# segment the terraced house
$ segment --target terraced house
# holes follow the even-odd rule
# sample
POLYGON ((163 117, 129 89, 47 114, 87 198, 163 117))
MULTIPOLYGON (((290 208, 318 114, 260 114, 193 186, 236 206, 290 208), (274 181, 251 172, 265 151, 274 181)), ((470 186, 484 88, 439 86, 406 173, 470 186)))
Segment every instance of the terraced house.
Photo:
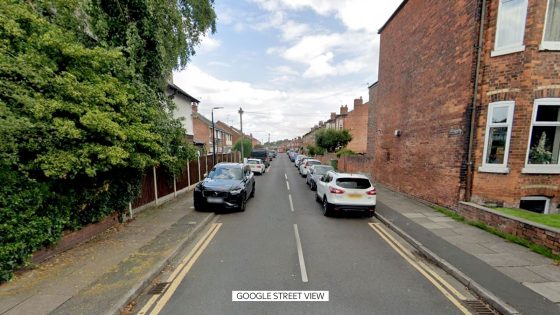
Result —
POLYGON ((439 1, 408 0, 404 2, 380 30, 381 40, 379 77, 369 116, 373 118, 368 145, 374 144, 375 159, 374 166, 376 180, 396 189, 433 202, 453 207, 461 200, 496 204, 547 213, 558 212, 560 198, 560 0, 477 0, 439 1))

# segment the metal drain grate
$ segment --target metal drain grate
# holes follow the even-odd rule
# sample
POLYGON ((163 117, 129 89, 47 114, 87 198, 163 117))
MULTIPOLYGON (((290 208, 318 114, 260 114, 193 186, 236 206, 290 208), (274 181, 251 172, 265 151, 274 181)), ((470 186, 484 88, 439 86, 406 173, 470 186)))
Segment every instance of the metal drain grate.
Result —
POLYGON ((171 282, 163 282, 157 284, 149 290, 148 294, 152 295, 161 294, 163 293, 170 283, 171 282))
POLYGON ((482 302, 478 300, 472 300, 463 302, 473 311, 477 314, 480 315, 497 315, 498 313, 494 311, 488 306, 482 302))

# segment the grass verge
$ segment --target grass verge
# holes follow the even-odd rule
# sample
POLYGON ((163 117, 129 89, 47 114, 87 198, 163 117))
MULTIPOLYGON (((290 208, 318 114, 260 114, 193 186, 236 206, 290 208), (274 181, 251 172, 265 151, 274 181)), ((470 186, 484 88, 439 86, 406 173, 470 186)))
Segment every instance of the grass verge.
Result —
POLYGON ((477 221, 471 221, 467 220, 456 212, 440 206, 434 205, 433 204, 432 209, 441 213, 458 221, 463 222, 505 239, 511 242, 528 248, 534 252, 555 260, 556 264, 560 264, 560 256, 553 253, 550 249, 545 247, 541 245, 536 244, 528 240, 499 230, 493 227, 489 226, 483 222, 477 221))
POLYGON ((556 228, 560 228, 560 214, 544 214, 536 213, 524 210, 511 208, 492 208, 492 209, 515 217, 524 219, 533 222, 556 228))

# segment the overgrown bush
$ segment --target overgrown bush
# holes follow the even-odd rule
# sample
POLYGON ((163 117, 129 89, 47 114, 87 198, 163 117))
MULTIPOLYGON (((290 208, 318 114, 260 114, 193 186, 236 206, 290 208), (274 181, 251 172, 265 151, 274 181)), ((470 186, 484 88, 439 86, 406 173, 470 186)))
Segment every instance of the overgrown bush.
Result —
POLYGON ((336 155, 339 159, 342 156, 349 156, 356 155, 356 153, 350 149, 346 148, 344 148, 336 152, 336 155))
MULTIPOLYGON (((143 170, 158 164, 170 172, 179 173, 189 159, 194 158, 194 147, 185 142, 185 131, 178 120, 172 118, 173 103, 163 92, 165 78, 177 64, 185 62, 194 51, 187 50, 198 42, 199 28, 213 28, 213 15, 208 23, 190 25, 193 16, 201 15, 192 4, 180 9, 175 2, 143 1, 120 3, 73 0, 30 1, 0 0, 0 183, 0 282, 11 279, 13 269, 23 266, 31 253, 39 248, 56 242, 64 229, 75 229, 92 222, 96 222, 115 211, 124 211, 126 204, 138 196, 143 170), (148 14, 156 6, 166 5, 175 9, 162 15, 148 14), (143 27, 141 34, 134 34, 134 27, 143 27), (119 5, 122 11, 111 11, 113 5, 119 5), (139 16, 125 15, 132 10, 139 16), (186 43, 193 33, 193 42, 186 43), (143 62, 147 60, 152 64, 148 67, 143 62), (174 21, 184 28, 177 29, 174 21), (96 17, 93 24, 90 14, 96 17), (120 42, 109 40, 118 37, 120 42)), ((196 0, 196 2, 210 4, 212 0, 196 0)))

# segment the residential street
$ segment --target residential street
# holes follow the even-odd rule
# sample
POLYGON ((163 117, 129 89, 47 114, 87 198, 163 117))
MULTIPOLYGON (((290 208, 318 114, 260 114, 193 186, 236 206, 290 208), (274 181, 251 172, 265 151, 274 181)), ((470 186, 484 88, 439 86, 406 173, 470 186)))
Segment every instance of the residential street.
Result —
MULTIPOLYGON (((257 192, 255 198, 249 201, 246 212, 219 215, 217 222, 221 223, 214 237, 178 286, 166 304, 158 302, 156 306, 162 308, 161 314, 303 314, 461 314, 460 310, 431 283, 380 237, 368 223, 376 221, 357 216, 329 218, 323 216, 311 190, 307 186, 286 156, 282 155, 273 162, 268 173, 257 178, 257 192), (329 291, 330 302, 232 302, 232 291, 244 291, 249 290, 302 290, 329 291), (299 234, 308 282, 302 271, 296 242, 295 225, 299 234), (293 201, 293 212, 290 205, 290 194, 293 201)), ((144 306, 139 305, 136 312, 144 306)))

